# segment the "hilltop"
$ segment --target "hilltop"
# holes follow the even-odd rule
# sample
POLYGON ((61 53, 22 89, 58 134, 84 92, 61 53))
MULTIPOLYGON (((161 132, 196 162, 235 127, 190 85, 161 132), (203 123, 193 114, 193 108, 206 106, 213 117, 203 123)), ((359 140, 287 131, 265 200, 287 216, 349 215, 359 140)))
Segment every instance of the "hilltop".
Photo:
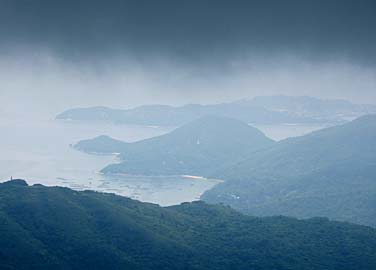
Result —
POLYGON ((251 126, 238 120, 232 119, 226 117, 210 116, 205 116, 180 127, 167 134, 160 136, 132 143, 124 143, 105 137, 101 137, 90 140, 79 142, 75 147, 90 153, 93 152, 100 152, 104 153, 115 152, 121 153, 119 157, 123 162, 110 165, 103 169, 102 172, 107 173, 118 173, 152 175, 174 175, 187 174, 203 176, 213 173, 227 164, 236 160, 240 160, 254 152, 274 144, 274 141, 266 137, 262 132, 251 126))

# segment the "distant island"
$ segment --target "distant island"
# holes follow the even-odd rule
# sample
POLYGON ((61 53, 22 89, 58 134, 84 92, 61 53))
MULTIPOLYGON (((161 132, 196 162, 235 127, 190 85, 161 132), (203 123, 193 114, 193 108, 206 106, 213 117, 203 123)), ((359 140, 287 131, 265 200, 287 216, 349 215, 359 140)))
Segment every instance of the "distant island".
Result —
POLYGON ((182 126, 165 135, 160 136, 132 143, 127 143, 116 140, 107 136, 100 136, 93 139, 85 140, 81 141, 74 145, 74 148, 87 153, 107 154, 114 153, 120 153, 119 157, 122 162, 110 165, 103 169, 102 172, 108 174, 131 174, 154 175, 188 175, 205 176, 214 174, 215 172, 233 162, 242 160, 256 151, 270 146, 276 142, 268 138, 261 132, 255 128, 241 121, 225 117, 211 116, 205 116, 182 126))
POLYGON ((246 270, 253 269, 268 270, 272 269, 287 270, 315 269, 320 270, 368 270, 376 268, 376 230, 369 227, 340 222, 330 221, 326 218, 316 218, 304 220, 279 216, 262 218, 243 215, 225 206, 211 205, 201 202, 185 203, 175 206, 163 208, 154 204, 140 202, 112 194, 89 191, 78 192, 67 188, 37 185, 29 186, 22 180, 14 180, 0 184, 0 255, 1 269, 35 270, 48 269, 127 269, 138 270, 153 269, 226 270, 231 269, 246 270))
POLYGON ((115 139, 105 135, 102 135, 92 139, 82 140, 74 145, 72 146, 77 150, 82 151, 87 153, 90 154, 109 155, 114 154, 118 154, 122 153, 127 150, 128 143, 118 140, 115 139))
POLYGON ((262 124, 301 123, 324 123, 333 122, 338 123, 353 119, 365 114, 376 113, 376 105, 364 105, 354 104, 344 100, 324 100, 311 97, 273 96, 263 96, 250 99, 245 99, 227 103, 206 105, 192 104, 176 107, 165 105, 147 105, 125 110, 102 107, 76 108, 68 110, 56 116, 57 120, 89 121, 88 122, 102 121, 119 124, 155 125, 156 126, 180 126, 194 120, 207 115, 215 115, 228 117, 240 120, 247 123, 262 124))

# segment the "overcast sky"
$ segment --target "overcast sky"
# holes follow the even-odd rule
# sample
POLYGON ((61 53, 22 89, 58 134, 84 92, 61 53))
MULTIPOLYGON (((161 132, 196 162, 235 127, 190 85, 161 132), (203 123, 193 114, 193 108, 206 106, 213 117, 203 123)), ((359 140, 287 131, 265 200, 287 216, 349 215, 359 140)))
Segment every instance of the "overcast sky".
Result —
POLYGON ((208 103, 227 101, 259 95, 283 94, 292 95, 308 95, 326 98, 346 98, 355 102, 376 103, 376 1, 354 0, 288 0, 238 1, 204 0, 114 1, 0 0, 0 95, 3 111, 14 110, 17 106, 33 111, 58 112, 68 107, 79 106, 104 105, 122 108, 148 103, 180 104, 193 102, 208 103))

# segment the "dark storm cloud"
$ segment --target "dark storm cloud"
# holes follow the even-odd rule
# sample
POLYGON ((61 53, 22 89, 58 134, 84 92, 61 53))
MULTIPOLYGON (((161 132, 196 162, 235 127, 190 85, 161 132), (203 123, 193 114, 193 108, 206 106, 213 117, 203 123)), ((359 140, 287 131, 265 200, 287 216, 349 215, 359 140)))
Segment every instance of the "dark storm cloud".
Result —
POLYGON ((69 107, 103 105, 122 108, 149 103, 174 104, 223 102, 260 95, 284 94, 289 95, 307 95, 325 98, 344 98, 363 103, 376 103, 376 1, 371 0, 215 0, 31 0, 0 0, 0 100, 4 111, 19 111, 19 107, 30 114, 41 111, 41 115, 52 115, 69 107))
POLYGON ((102 1, 94 0, 36 0, 32 1, 22 0, 0 0, 0 34, 1 42, 9 47, 16 46, 38 46, 47 47, 65 56, 84 56, 118 54, 124 51, 134 54, 141 59, 146 55, 167 55, 182 61, 218 61, 230 59, 235 55, 250 54, 265 55, 283 53, 301 54, 309 58, 345 57, 359 62, 372 64, 376 62, 376 2, 372 0, 273 0, 246 1, 212 0, 163 0, 155 1, 139 0, 135 1, 123 0, 102 1))

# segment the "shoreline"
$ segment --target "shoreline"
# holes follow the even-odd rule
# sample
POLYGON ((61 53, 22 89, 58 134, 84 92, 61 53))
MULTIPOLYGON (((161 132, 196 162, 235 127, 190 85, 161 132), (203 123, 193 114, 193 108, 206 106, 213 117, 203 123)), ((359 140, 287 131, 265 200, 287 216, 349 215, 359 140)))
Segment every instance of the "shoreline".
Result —
POLYGON ((220 179, 209 178, 201 176, 189 175, 153 175, 137 174, 117 173, 104 173, 100 171, 97 171, 96 173, 103 176, 114 177, 118 176, 121 177, 121 176, 126 177, 136 177, 134 178, 141 177, 160 178, 173 178, 180 177, 186 179, 196 180, 200 180, 216 182, 221 183, 225 181, 220 179))

